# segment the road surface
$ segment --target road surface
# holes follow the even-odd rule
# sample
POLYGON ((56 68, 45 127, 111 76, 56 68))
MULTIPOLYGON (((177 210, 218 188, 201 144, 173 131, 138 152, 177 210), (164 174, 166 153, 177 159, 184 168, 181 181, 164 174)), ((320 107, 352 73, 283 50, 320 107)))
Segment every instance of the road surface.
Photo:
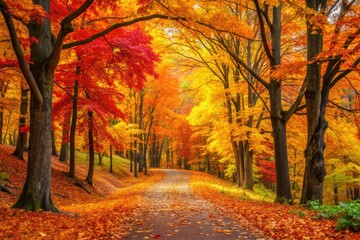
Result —
POLYGON ((236 222, 222 215, 213 204, 206 200, 194 195, 189 186, 190 175, 188 172, 179 170, 160 170, 165 172, 166 176, 163 180, 151 187, 145 196, 144 200, 140 206, 141 210, 134 223, 126 239, 184 239, 188 240, 195 239, 225 239, 264 239, 266 238, 256 237, 250 233, 240 228, 236 222))

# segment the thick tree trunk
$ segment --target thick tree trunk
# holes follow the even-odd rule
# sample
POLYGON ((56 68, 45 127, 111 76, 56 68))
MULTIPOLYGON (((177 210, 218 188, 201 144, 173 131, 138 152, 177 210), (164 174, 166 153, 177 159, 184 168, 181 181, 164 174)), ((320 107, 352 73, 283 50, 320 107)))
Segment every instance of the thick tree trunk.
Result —
POLYGON ((51 184, 51 154, 52 150, 51 145, 51 131, 52 121, 51 96, 52 86, 45 89, 47 93, 43 92, 44 100, 44 106, 40 108, 32 97, 31 104, 30 119, 31 123, 30 128, 29 153, 27 175, 26 181, 22 192, 18 201, 14 206, 16 208, 22 208, 26 210, 41 210, 57 212, 57 211, 51 198, 50 188, 51 184))
MULTIPOLYGON (((89 153, 89 164, 88 173, 86 179, 86 180, 91 186, 93 183, 94 168, 95 162, 95 155, 94 146, 93 127, 94 123, 93 122, 93 113, 92 111, 88 111, 88 135, 89 153)), ((86 94, 86 98, 89 99, 90 99, 90 97, 87 92, 86 94)))
MULTIPOLYGON (((35 22, 28 23, 30 36, 38 40, 37 44, 31 44, 30 70, 42 95, 43 100, 43 104, 39 105, 37 98, 32 96, 30 102, 30 126, 29 147, 27 175, 25 183, 21 194, 17 202, 13 207, 29 210, 41 210, 57 212, 51 197, 51 163, 52 143, 51 139, 52 117, 52 94, 54 81, 52 72, 47 72, 47 61, 53 49, 52 43, 52 39, 49 20, 45 18, 44 23, 39 24, 35 22)), ((50 0, 42 0, 41 4, 45 11, 49 11, 50 5, 50 0)))
POLYGON ((315 106, 316 102, 310 102, 316 98, 309 92, 306 93, 307 103, 307 109, 309 109, 309 113, 306 115, 315 114, 312 116, 308 116, 308 141, 305 153, 306 162, 302 193, 301 200, 301 204, 305 204, 311 200, 317 200, 322 205, 323 191, 323 184, 326 173, 324 161, 324 155, 325 143, 324 138, 325 132, 327 128, 327 122, 325 119, 325 114, 329 91, 327 89, 323 89, 321 93, 321 104, 315 106), (318 114, 314 113, 314 110, 319 110, 318 114))
POLYGON ((28 96, 29 90, 27 89, 23 89, 22 87, 21 92, 21 100, 20 109, 19 128, 18 138, 17 142, 16 147, 12 155, 17 157, 19 159, 24 160, 24 158, 23 154, 27 144, 27 137, 28 133, 25 131, 20 131, 20 127, 21 128, 26 126, 26 117, 28 114, 28 100, 29 102, 28 96))
MULTIPOLYGON (((70 162, 69 177, 71 178, 75 178, 75 136, 76 132, 77 116, 78 95, 78 87, 79 83, 78 80, 75 80, 74 83, 73 103, 72 114, 72 118, 70 132, 70 162)), ((76 73, 80 75, 80 67, 76 67, 76 73)))
POLYGON ((292 203, 293 201, 291 191, 289 172, 288 165, 287 143, 286 130, 286 124, 283 120, 281 116, 281 85, 279 81, 271 80, 269 88, 270 92, 271 121, 272 125, 273 132, 274 146, 275 157, 276 173, 276 202, 285 203, 292 203))
MULTIPOLYGON (((325 150, 324 134, 327 127, 327 123, 325 119, 325 113, 328 95, 328 91, 321 94, 321 65, 313 59, 322 51, 322 30, 311 21, 307 21, 307 60, 310 62, 307 66, 306 78, 309 83, 305 92, 307 116, 308 133, 307 144, 305 152, 306 163, 300 204, 305 204, 311 200, 317 200, 322 204, 322 195, 323 181, 326 174, 324 164, 324 148, 325 150), (325 104, 323 110, 320 106, 325 104)), ((316 12, 320 9, 318 4, 322 1, 316 1, 306 0, 306 6, 316 12)), ((314 13, 310 12, 311 15, 307 16, 309 19, 314 13)))
POLYGON ((59 161, 63 162, 67 162, 68 161, 69 153, 69 148, 70 130, 71 112, 66 112, 64 118, 63 125, 62 138, 62 142, 60 152, 59 161))

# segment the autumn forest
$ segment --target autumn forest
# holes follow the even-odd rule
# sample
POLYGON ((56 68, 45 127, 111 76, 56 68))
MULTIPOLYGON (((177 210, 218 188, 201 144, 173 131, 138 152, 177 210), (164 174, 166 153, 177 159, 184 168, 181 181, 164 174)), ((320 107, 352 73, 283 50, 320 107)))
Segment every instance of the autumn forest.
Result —
POLYGON ((189 0, 169 1, 165 0, 0 0, 0 239, 148 239, 152 238, 201 239, 360 239, 360 2, 356 0, 189 0))

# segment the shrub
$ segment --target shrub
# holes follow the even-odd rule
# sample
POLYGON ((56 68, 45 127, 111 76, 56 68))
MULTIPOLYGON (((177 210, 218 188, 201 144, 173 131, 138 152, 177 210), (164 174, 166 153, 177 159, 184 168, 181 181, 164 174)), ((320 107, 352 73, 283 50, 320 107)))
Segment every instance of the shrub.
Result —
POLYGON ((354 231, 360 231, 360 200, 355 200, 345 203, 341 203, 338 205, 333 205, 321 206, 318 201, 309 201, 308 204, 309 208, 312 210, 318 211, 317 219, 323 219, 321 218, 330 219, 338 218, 336 229, 341 230, 348 229, 354 231))

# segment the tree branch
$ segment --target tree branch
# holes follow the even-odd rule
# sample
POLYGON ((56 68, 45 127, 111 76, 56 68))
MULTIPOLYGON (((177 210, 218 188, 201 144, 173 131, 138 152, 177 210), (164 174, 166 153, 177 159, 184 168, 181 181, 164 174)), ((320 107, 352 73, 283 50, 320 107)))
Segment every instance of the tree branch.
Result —
POLYGON ((6 4, 3 0, 0 0, 0 10, 3 16, 7 26, 9 32, 12 45, 13 48, 19 63, 19 66, 30 88, 33 95, 37 101, 40 106, 43 104, 43 98, 39 89, 26 61, 25 57, 18 38, 12 17, 10 14, 10 10, 6 4))
MULTIPOLYGON (((347 70, 346 70, 338 75, 331 81, 329 85, 331 89, 335 84, 348 74, 354 70, 351 68, 347 70)), ((360 57, 357 59, 356 60, 352 66, 354 68, 356 68, 360 63, 360 57)))
POLYGON ((334 102, 330 100, 329 99, 329 103, 330 103, 340 109, 348 112, 353 112, 351 113, 355 112, 353 113, 358 112, 359 112, 359 109, 351 109, 343 107, 334 102))
POLYGON ((272 55, 269 47, 266 40, 266 33, 264 25, 265 25, 262 15, 262 11, 259 4, 258 0, 254 0, 255 5, 258 16, 260 28, 261 37, 263 46, 267 56, 272 63, 274 61, 274 57, 272 55))
POLYGON ((74 31, 74 29, 71 23, 71 22, 87 10, 94 0, 86 0, 78 9, 71 13, 61 21, 61 28, 59 32, 56 40, 55 45, 48 63, 48 71, 52 73, 53 72, 55 71, 56 66, 57 66, 60 59, 61 52, 65 38, 68 34, 74 31))
POLYGON ((86 0, 80 7, 66 17, 61 21, 61 26, 68 24, 79 16, 87 10, 94 1, 95 0, 86 0))
POLYGON ((295 101, 289 109, 290 110, 285 111, 284 120, 286 122, 290 119, 293 114, 297 111, 300 104, 305 93, 307 85, 307 80, 304 80, 302 86, 298 95, 295 101))
POLYGON ((69 43, 63 45, 63 49, 68 49, 77 46, 89 43, 97 39, 98 38, 103 36, 113 31, 118 28, 127 26, 140 22, 155 19, 162 19, 181 20, 185 20, 184 18, 178 17, 173 18, 165 15, 158 14, 154 14, 152 15, 146 16, 133 19, 125 22, 117 23, 104 30, 93 35, 86 39, 73 42, 69 43))
POLYGON ((251 72, 249 73, 260 82, 264 87, 268 89, 268 83, 260 76, 255 72, 241 59, 231 50, 229 48, 222 38, 218 37, 218 41, 226 52, 237 62, 249 72, 251 72))

